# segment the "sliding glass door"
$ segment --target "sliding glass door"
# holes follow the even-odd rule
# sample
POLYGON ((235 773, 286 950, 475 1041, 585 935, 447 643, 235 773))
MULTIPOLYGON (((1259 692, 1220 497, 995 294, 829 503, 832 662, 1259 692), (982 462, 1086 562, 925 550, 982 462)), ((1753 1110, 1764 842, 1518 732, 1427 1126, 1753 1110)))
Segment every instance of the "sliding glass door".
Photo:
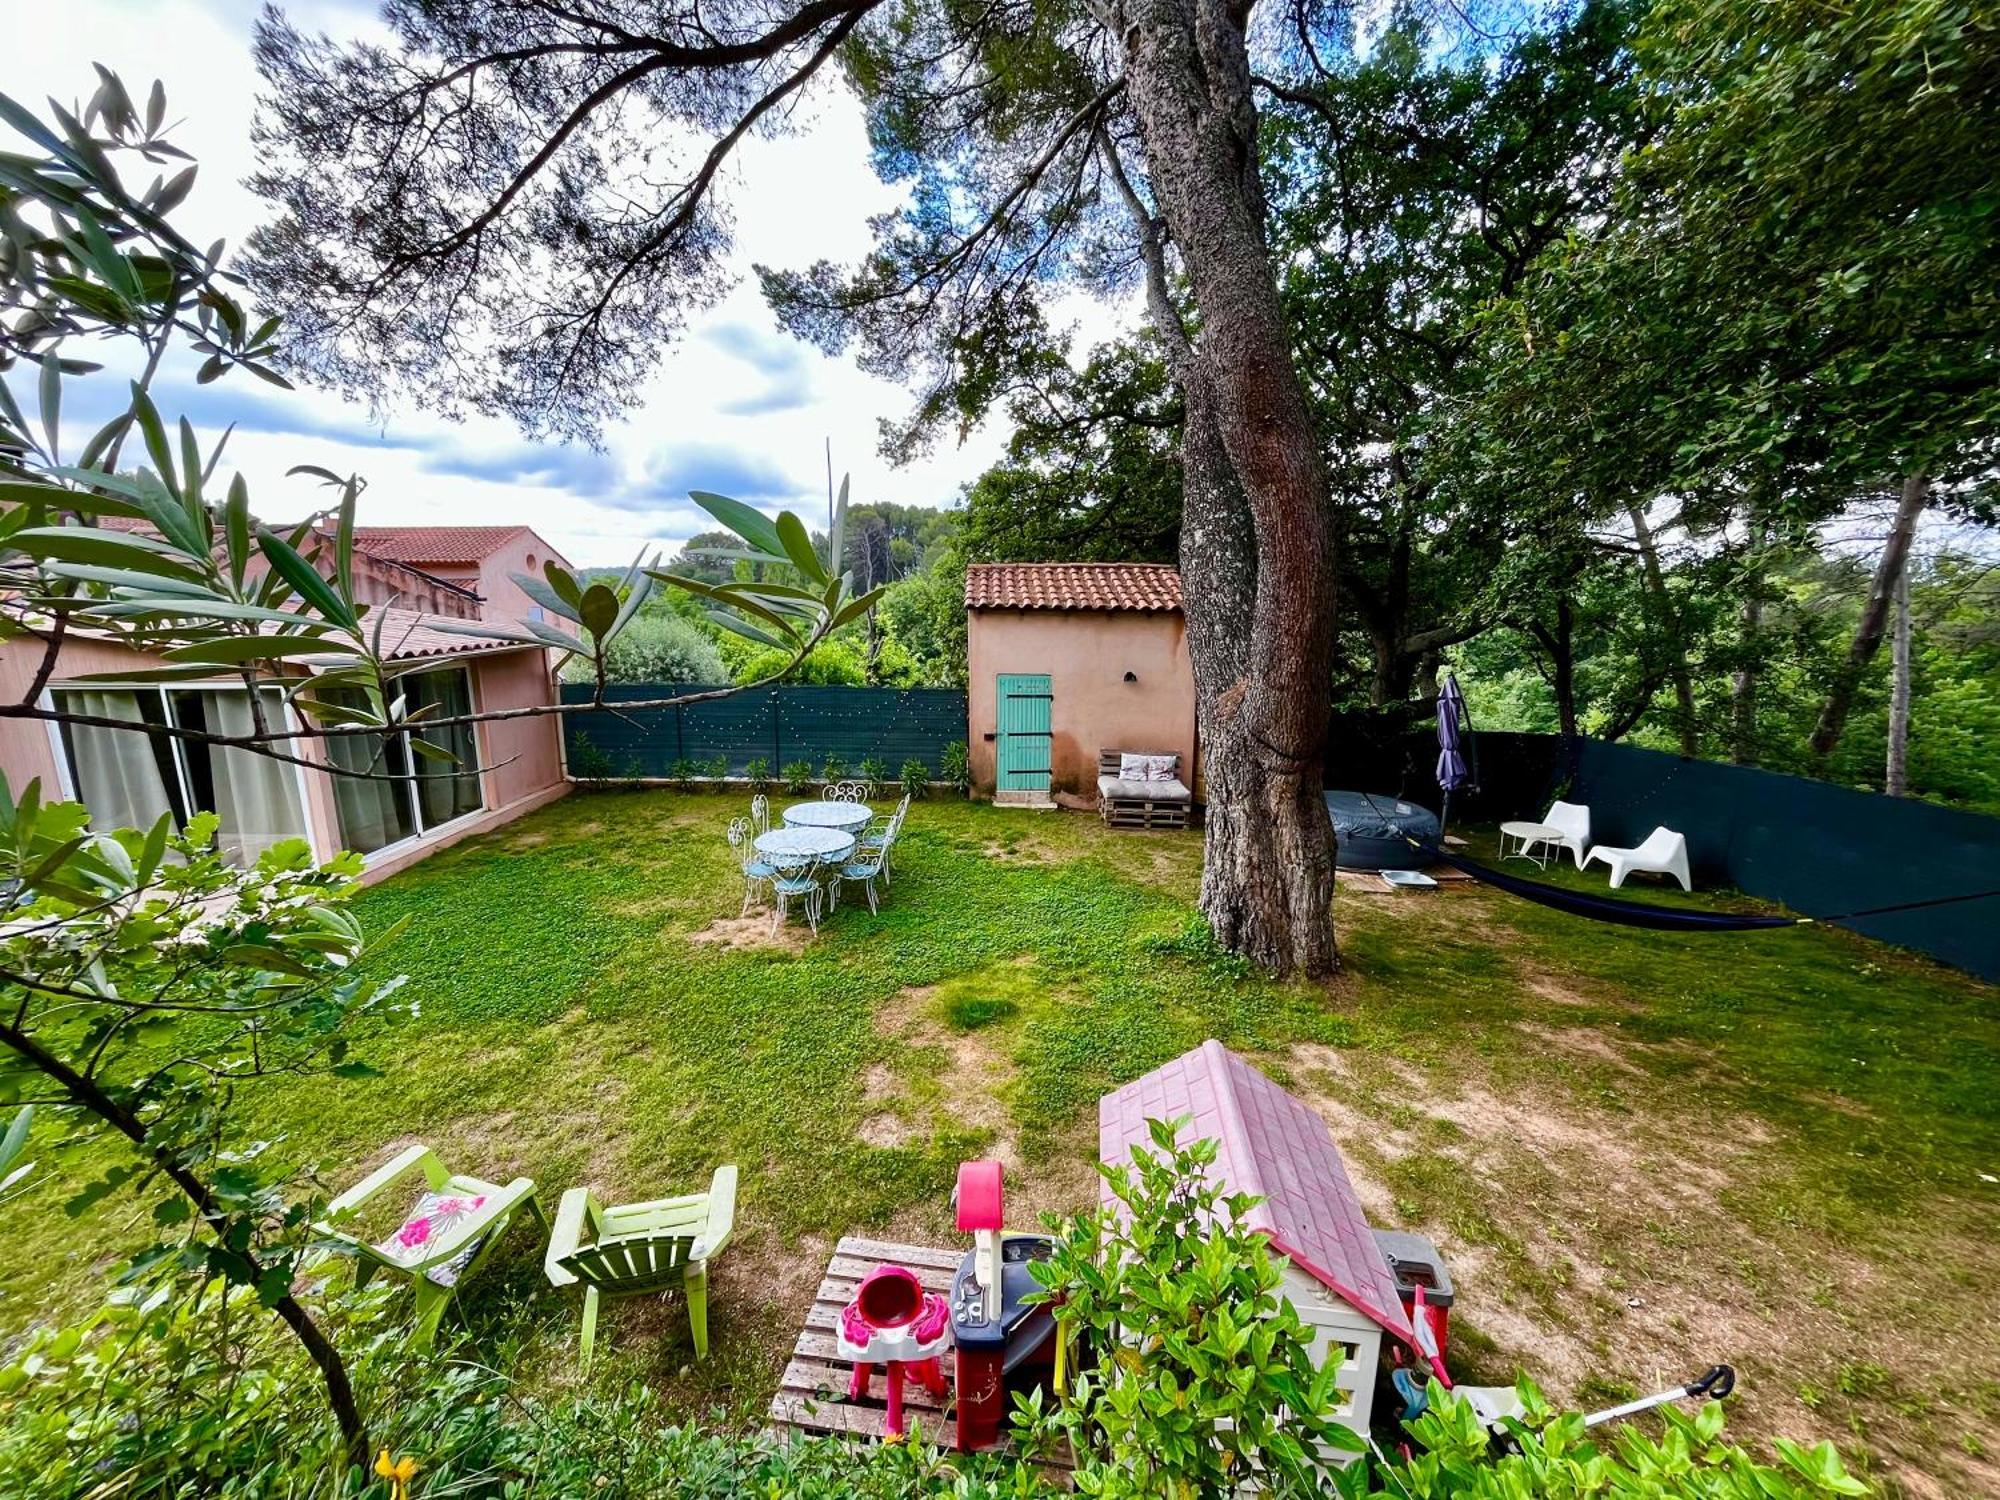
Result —
MULTIPOLYGON (((366 854, 430 831, 483 808, 475 726, 463 725, 425 729, 425 722, 464 716, 474 711, 468 672, 459 667, 407 674, 395 681, 407 714, 419 714, 413 736, 449 758, 428 755, 411 744, 412 734, 331 736, 326 742, 332 764, 353 774, 334 777, 336 809, 343 846, 366 854)), ((350 706, 361 707, 362 699, 355 693, 350 706)), ((327 696, 337 704, 344 700, 337 692, 327 696)))
MULTIPOLYGON (((256 730, 256 716, 246 689, 148 688, 56 689, 52 695, 67 712, 131 724, 132 728, 64 723, 61 735, 73 787, 98 828, 149 827, 166 812, 182 830, 196 811, 213 811, 219 818, 217 847, 230 862, 247 866, 280 840, 307 835, 298 775, 294 766, 247 750, 199 743, 164 732, 170 729, 244 736, 256 730)), ((283 727, 287 710, 276 691, 262 695, 265 726, 283 727)))

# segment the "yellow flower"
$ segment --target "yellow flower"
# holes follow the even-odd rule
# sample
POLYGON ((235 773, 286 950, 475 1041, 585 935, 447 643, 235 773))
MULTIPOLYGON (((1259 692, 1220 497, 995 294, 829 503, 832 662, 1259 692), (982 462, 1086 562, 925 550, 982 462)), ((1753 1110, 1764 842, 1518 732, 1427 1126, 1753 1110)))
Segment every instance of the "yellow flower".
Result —
POLYGON ((405 1455, 399 1460, 393 1460, 388 1448, 384 1448, 379 1455, 374 1466, 375 1472, 390 1483, 392 1500, 408 1500, 408 1486, 418 1467, 413 1456, 405 1455))

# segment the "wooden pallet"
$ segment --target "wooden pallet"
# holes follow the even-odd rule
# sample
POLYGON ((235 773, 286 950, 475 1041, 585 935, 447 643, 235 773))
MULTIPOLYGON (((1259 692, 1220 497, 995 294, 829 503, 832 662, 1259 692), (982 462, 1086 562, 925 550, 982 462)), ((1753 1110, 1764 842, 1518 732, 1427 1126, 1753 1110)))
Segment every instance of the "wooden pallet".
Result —
MULTIPOLYGON (((926 1290, 947 1295, 962 1252, 844 1237, 838 1243, 770 1409, 770 1427, 778 1435, 842 1435, 879 1441, 884 1437, 886 1373, 876 1371, 867 1397, 850 1401, 847 1394, 852 1365, 836 1353, 836 1331, 841 1310, 853 1299, 860 1281, 879 1264, 902 1265, 915 1274, 926 1290)), ((950 1396, 942 1402, 914 1380, 904 1383, 904 1415, 906 1428, 930 1442, 947 1445, 951 1438, 950 1396)))
POLYGON ((1108 826, 1145 829, 1181 829, 1187 827, 1190 804, 1183 801, 1161 801, 1116 798, 1104 800, 1101 812, 1102 819, 1108 826))

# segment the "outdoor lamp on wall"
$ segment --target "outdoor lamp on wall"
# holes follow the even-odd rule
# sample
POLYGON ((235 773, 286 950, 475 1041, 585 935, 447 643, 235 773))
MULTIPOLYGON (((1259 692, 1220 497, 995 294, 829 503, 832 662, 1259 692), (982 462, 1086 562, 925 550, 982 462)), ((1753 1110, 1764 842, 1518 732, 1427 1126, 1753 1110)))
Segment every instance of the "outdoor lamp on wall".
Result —
POLYGON ((1137 674, 1129 670, 1124 673, 1123 681, 1129 684, 1137 682, 1137 674))

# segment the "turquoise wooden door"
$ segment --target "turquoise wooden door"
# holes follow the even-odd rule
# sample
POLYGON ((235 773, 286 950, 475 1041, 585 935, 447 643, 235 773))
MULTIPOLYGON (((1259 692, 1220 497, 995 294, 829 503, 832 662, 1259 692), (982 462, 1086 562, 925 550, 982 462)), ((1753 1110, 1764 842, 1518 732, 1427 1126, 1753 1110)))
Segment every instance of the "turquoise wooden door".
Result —
POLYGON ((1000 674, 997 679, 998 725, 997 789, 1001 791, 1048 791, 1051 784, 1051 707, 1050 678, 1046 675, 1000 674))

